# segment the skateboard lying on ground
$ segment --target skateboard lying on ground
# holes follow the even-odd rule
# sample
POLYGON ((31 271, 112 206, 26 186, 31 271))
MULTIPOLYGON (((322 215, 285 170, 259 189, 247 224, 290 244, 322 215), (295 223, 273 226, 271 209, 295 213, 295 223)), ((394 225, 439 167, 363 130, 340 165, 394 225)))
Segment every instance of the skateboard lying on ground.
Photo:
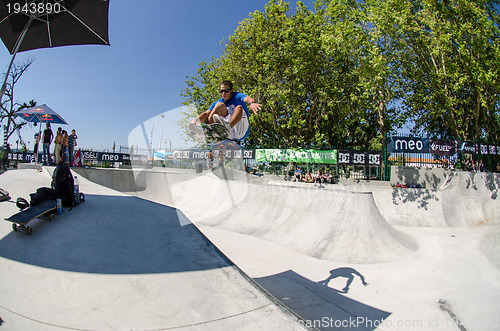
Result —
POLYGON ((199 125, 195 125, 193 129, 188 128, 188 133, 193 139, 200 140, 205 139, 209 143, 217 143, 225 140, 229 138, 229 133, 225 127, 221 124, 217 123, 209 124, 202 123, 199 125))
POLYGON ((46 200, 35 206, 30 207, 15 214, 8 218, 5 218, 5 220, 13 223, 12 227, 14 231, 21 229, 29 234, 32 234, 32 228, 26 225, 34 219, 44 217, 52 220, 54 217, 54 213, 56 210, 56 201, 52 200, 46 200))

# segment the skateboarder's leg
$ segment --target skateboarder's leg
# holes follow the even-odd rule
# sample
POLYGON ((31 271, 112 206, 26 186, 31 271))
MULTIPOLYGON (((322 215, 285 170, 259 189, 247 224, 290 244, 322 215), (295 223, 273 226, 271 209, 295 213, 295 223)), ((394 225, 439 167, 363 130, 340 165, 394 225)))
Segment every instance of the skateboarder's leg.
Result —
POLYGON ((346 278, 348 278, 346 285, 343 290, 343 291, 347 293, 349 290, 349 288, 352 282, 353 282, 354 277, 352 274, 346 278))
POLYGON ((218 102, 211 111, 207 111, 209 112, 208 116, 208 120, 207 123, 211 124, 215 123, 213 117, 216 114, 224 118, 228 116, 228 110, 226 106, 223 102, 218 102))
POLYGON ((239 105, 235 108, 234 112, 231 117, 230 120, 231 127, 233 127, 238 123, 240 122, 243 116, 243 107, 240 105, 239 105))

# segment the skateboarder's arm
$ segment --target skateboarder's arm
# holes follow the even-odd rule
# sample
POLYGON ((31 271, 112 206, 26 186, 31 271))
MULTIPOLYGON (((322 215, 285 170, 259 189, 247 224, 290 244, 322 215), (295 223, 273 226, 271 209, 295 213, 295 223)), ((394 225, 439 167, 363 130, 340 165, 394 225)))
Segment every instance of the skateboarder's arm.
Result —
POLYGON ((249 96, 246 96, 243 101, 249 104, 249 108, 252 110, 255 115, 257 115, 258 111, 261 110, 261 104, 256 103, 255 99, 249 96))

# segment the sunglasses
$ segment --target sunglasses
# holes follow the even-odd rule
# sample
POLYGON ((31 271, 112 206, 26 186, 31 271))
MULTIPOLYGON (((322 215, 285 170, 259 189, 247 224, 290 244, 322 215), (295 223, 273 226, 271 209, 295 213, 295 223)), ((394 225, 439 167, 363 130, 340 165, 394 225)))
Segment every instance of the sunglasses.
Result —
POLYGON ((228 93, 232 90, 230 89, 222 89, 218 91, 221 93, 228 93))

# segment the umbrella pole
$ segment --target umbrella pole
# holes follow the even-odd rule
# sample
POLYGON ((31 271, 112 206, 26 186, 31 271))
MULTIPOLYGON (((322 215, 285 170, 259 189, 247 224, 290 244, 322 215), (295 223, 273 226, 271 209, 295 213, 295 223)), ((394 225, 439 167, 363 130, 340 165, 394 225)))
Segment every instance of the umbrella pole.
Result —
POLYGON ((6 89, 6 83, 12 66, 21 44, 25 36, 30 25, 34 18, 32 15, 29 20, 26 24, 19 38, 16 43, 15 49, 10 63, 7 71, 5 75, 4 81, 1 88, 0 93, 0 104, 6 89))

